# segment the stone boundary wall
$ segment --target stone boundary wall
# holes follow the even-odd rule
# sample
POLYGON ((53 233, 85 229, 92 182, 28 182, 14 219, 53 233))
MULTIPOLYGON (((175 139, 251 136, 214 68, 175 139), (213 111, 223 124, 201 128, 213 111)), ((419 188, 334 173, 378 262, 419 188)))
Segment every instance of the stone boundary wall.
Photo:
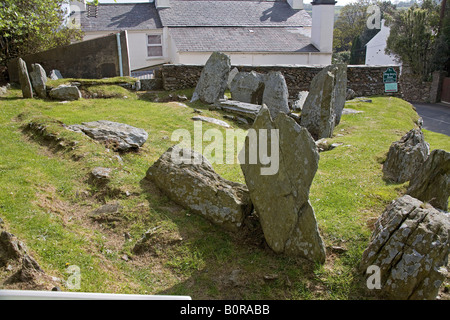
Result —
MULTIPOLYGON (((408 101, 427 102, 430 100, 430 95, 431 83, 426 83, 414 81, 407 77, 403 80, 400 74, 400 70, 399 66, 381 66, 349 65, 347 68, 348 88, 354 90, 357 96, 370 96, 379 95, 394 96, 402 98, 408 101), (395 93, 384 93, 383 73, 389 67, 393 67, 397 73, 399 82, 398 87, 399 92, 395 93)), ((295 99, 299 91, 308 91, 310 83, 315 75, 324 67, 322 66, 233 66, 244 72, 254 71, 262 73, 266 73, 272 71, 280 71, 285 77, 291 99, 295 99)), ((160 67, 160 71, 163 83, 163 88, 170 91, 195 87, 200 76, 203 66, 201 65, 184 65, 168 64, 160 67)))
MULTIPOLYGON (((38 63, 43 67, 48 75, 51 70, 55 69, 59 70, 64 78, 100 79, 106 77, 115 77, 120 75, 119 57, 116 33, 108 36, 80 42, 29 55, 23 56, 22 59, 26 62, 28 70, 31 71, 31 64, 38 63)), ((120 36, 123 76, 130 76, 127 35, 126 31, 121 31, 120 36)), ((19 82, 17 63, 17 58, 10 60, 8 64, 9 82, 19 82)))

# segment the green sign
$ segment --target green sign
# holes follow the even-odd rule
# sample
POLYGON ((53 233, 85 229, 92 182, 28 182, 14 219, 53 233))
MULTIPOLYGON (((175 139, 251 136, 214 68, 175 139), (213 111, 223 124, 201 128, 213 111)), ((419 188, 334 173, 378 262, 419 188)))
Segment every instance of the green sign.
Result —
POLYGON ((397 81, 397 74, 395 70, 391 67, 390 66, 383 74, 383 82, 386 83, 396 83, 397 81))
POLYGON ((386 93, 391 92, 398 92, 398 87, 396 82, 392 83, 385 83, 385 91, 386 93))

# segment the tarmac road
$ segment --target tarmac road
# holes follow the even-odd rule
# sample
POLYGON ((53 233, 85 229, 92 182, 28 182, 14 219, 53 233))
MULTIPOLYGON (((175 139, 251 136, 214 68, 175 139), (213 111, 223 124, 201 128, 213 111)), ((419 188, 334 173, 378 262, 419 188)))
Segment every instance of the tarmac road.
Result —
POLYGON ((420 117, 422 117, 423 121, 423 128, 427 130, 435 132, 444 134, 450 137, 450 106, 442 103, 433 104, 421 103, 412 103, 420 117))

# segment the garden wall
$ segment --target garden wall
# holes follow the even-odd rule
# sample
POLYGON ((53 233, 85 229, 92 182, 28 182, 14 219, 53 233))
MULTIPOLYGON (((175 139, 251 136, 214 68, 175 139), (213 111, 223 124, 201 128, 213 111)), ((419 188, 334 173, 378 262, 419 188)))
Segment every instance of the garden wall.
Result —
MULTIPOLYGON (((30 72, 32 63, 39 63, 45 70, 49 74, 51 70, 56 69, 60 71, 64 78, 70 78, 99 79, 106 77, 115 77, 120 75, 120 62, 116 33, 108 36, 76 43, 69 45, 21 57, 27 63, 27 67, 30 72)), ((129 76, 130 72, 127 42, 127 34, 125 30, 120 33, 121 54, 123 73, 124 76, 129 76)), ((13 59, 8 64, 9 82, 19 82, 17 64, 17 59, 13 59)))
MULTIPOLYGON (((402 79, 399 66, 378 66, 356 65, 349 65, 347 68, 348 88, 354 90, 357 96, 363 96, 386 95, 400 97, 408 101, 429 102, 430 98, 431 83, 418 81, 408 76, 402 79), (398 75, 398 93, 384 93, 383 74, 388 67, 393 67, 398 75)), ((313 78, 324 66, 232 66, 238 68, 238 70, 246 72, 254 70, 255 72, 266 73, 272 71, 279 71, 284 75, 288 88, 291 99, 295 99, 299 91, 309 91, 309 85, 313 78)), ((161 66, 160 70, 163 83, 164 90, 177 90, 195 87, 199 79, 203 66, 201 65, 180 65, 169 64, 161 66)))

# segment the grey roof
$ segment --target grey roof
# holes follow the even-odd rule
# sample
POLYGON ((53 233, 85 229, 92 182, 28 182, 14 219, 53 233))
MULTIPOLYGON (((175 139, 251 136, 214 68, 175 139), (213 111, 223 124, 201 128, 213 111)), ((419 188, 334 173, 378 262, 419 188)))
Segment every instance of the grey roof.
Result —
POLYGON ((92 31, 106 31, 129 30, 144 30, 162 28, 158 13, 154 5, 149 3, 127 4, 122 3, 120 4, 99 4, 98 6, 97 17, 88 17, 87 12, 82 12, 81 17, 81 26, 82 30, 87 32, 92 31))
POLYGON ((178 26, 182 27, 191 26, 226 26, 230 27, 239 26, 265 27, 270 26, 289 27, 312 26, 311 18, 305 10, 295 10, 286 2, 276 1, 220 0, 198 0, 194 1, 188 0, 170 0, 170 8, 158 9, 163 26, 178 26))
POLYGON ((302 35, 292 28, 276 28, 260 27, 254 28, 232 27, 171 27, 169 30, 179 52, 210 52, 214 51, 229 52, 318 52, 317 48, 311 44, 310 38, 302 35))

